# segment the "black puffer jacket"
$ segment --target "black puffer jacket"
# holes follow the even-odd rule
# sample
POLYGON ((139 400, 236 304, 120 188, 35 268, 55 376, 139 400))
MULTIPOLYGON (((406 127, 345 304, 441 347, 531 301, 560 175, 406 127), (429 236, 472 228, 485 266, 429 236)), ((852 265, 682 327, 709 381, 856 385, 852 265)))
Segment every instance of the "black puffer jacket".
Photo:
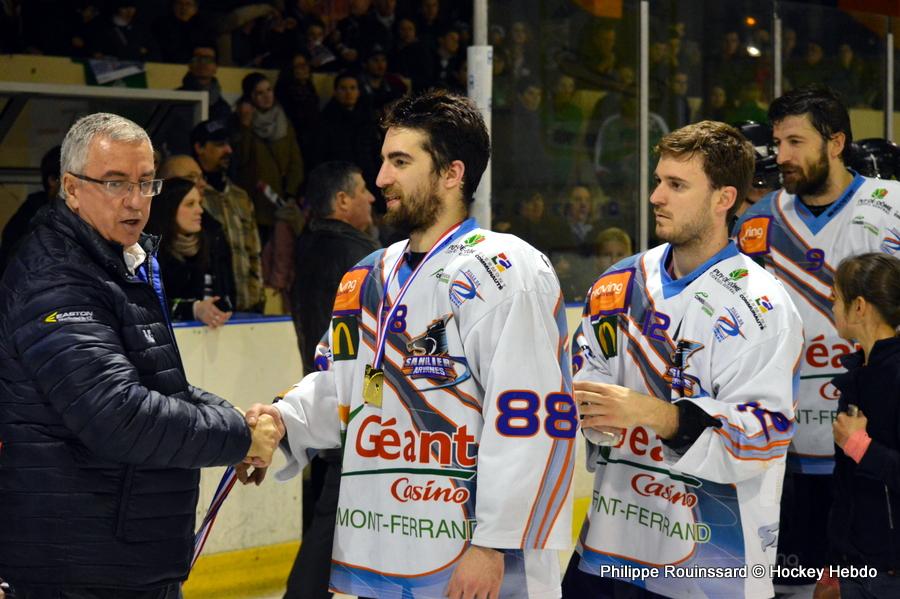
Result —
MULTIPOLYGON (((154 259, 140 267, 138 276, 128 275, 120 246, 108 243, 57 199, 13 258, 0 283, 0 574, 13 584, 150 589, 187 578, 198 495, 199 467, 236 463, 246 455, 251 436, 239 413, 221 398, 188 385, 170 325, 164 313, 154 259)), ((150 255, 155 251, 156 239, 142 235, 141 244, 150 255)))
POLYGON ((855 404, 867 418, 867 432, 872 440, 859 465, 835 446, 834 494, 829 520, 830 553, 833 563, 845 565, 867 565, 886 570, 900 570, 900 337, 876 341, 864 367, 862 350, 843 357, 841 361, 848 371, 835 377, 833 384, 840 390, 839 411, 846 411, 849 404, 855 404))

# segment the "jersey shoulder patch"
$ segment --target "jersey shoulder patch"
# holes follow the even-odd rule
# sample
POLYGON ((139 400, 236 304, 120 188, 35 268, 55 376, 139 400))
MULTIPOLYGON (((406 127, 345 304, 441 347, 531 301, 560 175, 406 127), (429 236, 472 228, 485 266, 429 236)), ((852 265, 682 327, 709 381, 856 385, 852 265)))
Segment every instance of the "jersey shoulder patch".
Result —
POLYGON ((588 301, 589 313, 592 318, 617 314, 627 312, 630 303, 631 293, 635 272, 635 268, 627 268, 609 272, 600 277, 591 288, 588 301))
POLYGON ((772 216, 755 216, 743 222, 738 233, 738 243, 740 248, 743 253, 749 256, 763 255, 769 253, 770 249, 770 230, 772 223, 772 216))

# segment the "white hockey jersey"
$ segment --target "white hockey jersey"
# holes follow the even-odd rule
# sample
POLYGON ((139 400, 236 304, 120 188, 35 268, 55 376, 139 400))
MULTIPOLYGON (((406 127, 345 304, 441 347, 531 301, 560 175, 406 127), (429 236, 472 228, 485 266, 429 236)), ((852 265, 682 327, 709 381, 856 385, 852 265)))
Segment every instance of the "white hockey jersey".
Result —
POLYGON ((404 260, 405 241, 374 253, 344 276, 336 297, 330 332, 329 370, 308 375, 277 404, 286 422, 291 459, 281 478, 294 473, 306 462, 306 449, 343 444, 343 469, 335 532, 331 586, 335 591, 352 595, 400 599, 444 597, 449 578, 468 544, 505 549, 505 574, 500 597, 560 597, 560 577, 557 551, 571 545, 571 489, 578 417, 571 395, 571 365, 563 300, 554 270, 542 254, 516 237, 478 229, 471 218, 414 272, 404 260), (374 359, 378 310, 386 279, 401 258, 399 275, 390 280, 384 311, 395 303, 402 285, 413 277, 391 321, 385 351, 382 406, 363 401, 364 372, 374 359))
POLYGON ((602 448, 588 442, 588 466, 595 474, 592 501, 579 541, 580 568, 592 574, 622 579, 668 597, 768 597, 774 594, 767 567, 775 561, 785 454, 794 430, 792 404, 802 340, 800 316, 780 283, 731 244, 687 276, 672 281, 664 266, 672 249, 667 243, 618 263, 598 279, 586 300, 583 320, 575 339, 575 379, 616 384, 672 402, 690 401, 721 422, 721 428, 707 428, 682 456, 667 448, 651 429, 640 427, 627 429, 619 445, 602 448), (767 574, 762 578, 717 578, 704 571, 694 575, 665 575, 665 565, 683 568, 737 568, 761 563, 767 574), (634 581, 622 566, 656 566, 660 576, 634 581))
POLYGON ((744 214, 734 230, 742 252, 758 259, 783 283, 802 314, 805 334, 805 345, 801 364, 799 402, 796 414, 798 429, 790 448, 788 468, 810 474, 830 474, 833 469, 833 448, 832 423, 836 417, 838 393, 830 381, 844 370, 839 361, 840 356, 855 350, 850 343, 840 338, 835 330, 831 298, 834 274, 839 263, 846 257, 874 251, 896 254, 900 249, 900 183, 864 177, 857 175, 842 197, 818 217, 813 216, 797 198, 783 190, 769 195, 744 214))

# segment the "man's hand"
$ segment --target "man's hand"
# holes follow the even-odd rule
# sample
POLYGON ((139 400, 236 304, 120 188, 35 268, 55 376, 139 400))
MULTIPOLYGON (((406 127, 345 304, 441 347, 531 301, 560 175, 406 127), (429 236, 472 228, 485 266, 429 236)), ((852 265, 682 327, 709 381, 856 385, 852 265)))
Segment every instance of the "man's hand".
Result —
POLYGON ((265 478, 268 467, 254 467, 247 463, 240 463, 235 465, 236 474, 240 482, 245 485, 252 483, 258 486, 262 483, 265 478))
POLYGON ((499 551, 474 545, 470 545, 452 574, 448 585, 447 594, 450 599, 498 599, 504 573, 504 554, 499 551))
POLYGON ((856 416, 851 416, 845 412, 838 413, 836 419, 833 423, 833 435, 836 444, 843 449, 847 441, 852 434, 858 430, 866 430, 867 420, 862 411, 858 411, 856 416))
POLYGON ((637 392, 622 386, 586 381, 578 381, 574 383, 575 397, 579 412, 583 417, 582 426, 602 430, 609 430, 608 427, 627 428, 642 426, 651 428, 662 438, 671 438, 678 431, 678 409, 673 405, 654 397, 637 392))

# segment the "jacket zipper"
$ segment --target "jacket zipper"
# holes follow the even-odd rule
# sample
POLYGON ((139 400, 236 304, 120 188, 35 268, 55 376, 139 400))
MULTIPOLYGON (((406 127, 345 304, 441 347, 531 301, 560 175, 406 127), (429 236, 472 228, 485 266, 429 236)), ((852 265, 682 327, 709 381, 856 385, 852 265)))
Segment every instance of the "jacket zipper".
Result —
POLYGON ((884 486, 885 492, 888 521, 890 530, 894 530, 894 526, 891 506, 889 490, 886 484, 884 486))

